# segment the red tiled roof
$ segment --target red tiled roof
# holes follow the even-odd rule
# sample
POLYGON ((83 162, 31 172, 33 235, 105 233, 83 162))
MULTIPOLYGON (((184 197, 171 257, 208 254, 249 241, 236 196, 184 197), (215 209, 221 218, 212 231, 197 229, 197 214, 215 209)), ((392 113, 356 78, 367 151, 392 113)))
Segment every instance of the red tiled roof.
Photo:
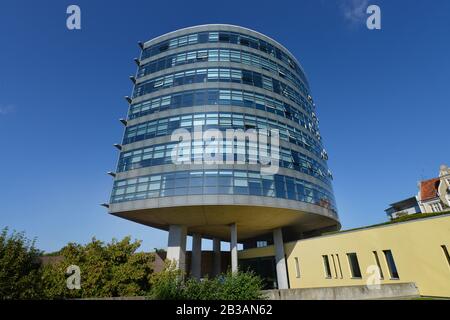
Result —
POLYGON ((421 181, 420 192, 421 197, 421 201, 424 201, 432 199, 437 197, 438 195, 438 188, 440 180, 440 178, 434 178, 429 180, 421 181))

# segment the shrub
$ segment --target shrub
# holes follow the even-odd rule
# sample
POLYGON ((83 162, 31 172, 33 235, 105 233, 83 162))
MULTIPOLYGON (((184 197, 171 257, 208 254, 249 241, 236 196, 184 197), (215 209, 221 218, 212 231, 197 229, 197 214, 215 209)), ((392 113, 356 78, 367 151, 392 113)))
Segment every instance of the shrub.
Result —
POLYGON ((207 279, 200 281, 196 279, 191 278, 185 281, 183 292, 183 298, 187 300, 221 300, 221 284, 218 278, 212 279, 207 279))
POLYGON ((150 281, 151 285, 150 296, 152 299, 163 300, 178 300, 183 299, 183 278, 184 276, 180 270, 176 269, 176 264, 167 260, 165 265, 164 270, 158 273, 154 273, 151 277, 150 281))
POLYGON ((240 271, 236 273, 228 272, 212 279, 204 279, 200 281, 191 278, 184 280, 184 275, 178 270, 176 270, 173 263, 168 263, 163 271, 157 274, 153 274, 151 282, 152 286, 150 297, 153 299, 170 300, 255 300, 264 298, 261 293, 263 285, 262 279, 252 272, 246 272, 240 271))
POLYGON ((221 286, 220 295, 219 299, 224 300, 257 300, 262 299, 261 291, 263 287, 263 282, 261 278, 251 271, 245 271, 247 272, 240 271, 236 274, 233 274, 229 271, 224 277, 221 286))

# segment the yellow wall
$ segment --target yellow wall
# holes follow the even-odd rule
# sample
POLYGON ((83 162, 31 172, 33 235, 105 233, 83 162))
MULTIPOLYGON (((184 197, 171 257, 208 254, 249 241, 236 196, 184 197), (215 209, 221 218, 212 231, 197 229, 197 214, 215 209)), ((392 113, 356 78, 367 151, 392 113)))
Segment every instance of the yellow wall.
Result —
MULTIPOLYGON (((421 295, 428 296, 450 297, 450 267, 440 245, 445 245, 450 252, 450 215, 430 218, 354 231, 343 232, 336 234, 291 242, 284 245, 291 288, 303 288, 360 285, 366 285, 370 274, 366 273, 368 267, 376 264, 373 251, 377 251, 384 277, 380 284, 395 283, 416 282, 421 295), (352 279, 347 254, 354 251, 357 255, 362 275, 362 279, 352 279), (398 270, 399 280, 391 280, 383 250, 391 250, 398 270), (329 256, 332 275, 332 279, 325 278, 323 255, 329 256), (295 258, 298 258, 300 270, 300 278, 296 277, 295 258), (343 276, 341 278, 336 256, 338 254, 343 276), (335 276, 335 270, 331 254, 334 254, 338 277, 335 276)), ((273 246, 244 250, 239 252, 239 258, 242 259, 275 255, 273 246)))

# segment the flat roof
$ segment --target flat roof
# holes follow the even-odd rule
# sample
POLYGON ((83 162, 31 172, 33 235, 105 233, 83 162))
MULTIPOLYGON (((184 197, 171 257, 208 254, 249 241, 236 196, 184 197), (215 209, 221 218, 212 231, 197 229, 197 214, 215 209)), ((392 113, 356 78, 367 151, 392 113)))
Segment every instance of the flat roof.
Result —
POLYGON ((411 197, 394 203, 392 203, 390 204, 390 208, 386 209, 385 211, 390 209, 391 208, 405 208, 414 206, 418 205, 417 200, 415 197, 411 197))

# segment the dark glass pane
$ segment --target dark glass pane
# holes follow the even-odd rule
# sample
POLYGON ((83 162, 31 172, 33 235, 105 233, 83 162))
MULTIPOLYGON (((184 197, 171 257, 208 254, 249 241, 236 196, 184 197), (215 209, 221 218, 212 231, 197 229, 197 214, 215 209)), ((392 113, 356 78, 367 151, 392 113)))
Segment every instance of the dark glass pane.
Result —
POLYGON ((257 73, 253 73, 253 82, 254 86, 262 88, 262 78, 261 74, 257 73))
POLYGON ((323 258, 325 272, 325 276, 328 278, 331 278, 332 274, 331 276, 331 270, 328 256, 326 255, 322 256, 323 258))
POLYGON ((385 250, 382 252, 384 252, 390 275, 392 279, 399 279, 399 275, 397 269, 393 256, 391 250, 385 250))
POLYGON ((284 181, 283 177, 277 176, 275 176, 275 188, 276 196, 280 198, 286 198, 285 188, 284 181))
POLYGON ((163 52, 167 50, 168 50, 169 46, 169 43, 167 42, 163 42, 165 43, 160 44, 159 48, 159 52, 163 52))
POLYGON ((253 85, 253 81, 252 72, 243 70, 242 73, 242 81, 244 84, 253 85))
POLYGON ((256 41, 252 39, 249 39, 249 46, 255 49, 258 49, 259 47, 259 43, 256 41))
POLYGON ((361 271, 360 269, 358 260, 357 255, 356 253, 349 253, 347 254, 349 261, 350 267, 353 279, 354 278, 361 278, 361 271))
MULTIPOLYGON (((188 75, 190 76, 185 76, 184 79, 184 84, 189 84, 194 83, 195 77, 195 75, 188 75)), ((204 79, 206 76, 206 75, 202 75, 204 79)), ((199 77, 201 77, 200 75, 199 77)))
POLYGON ((208 41, 208 32, 202 32, 198 34, 198 43, 207 43, 208 41))
POLYGON ((171 105, 173 108, 177 108, 181 106, 182 100, 182 95, 180 94, 178 95, 176 95, 172 96, 171 101, 171 105))
POLYGON ((228 43, 230 40, 229 34, 227 33, 222 32, 220 33, 219 34, 219 42, 224 42, 228 43))
POLYGON ((244 38, 241 36, 239 40, 240 44, 246 46, 250 46, 250 44, 249 39, 245 38, 244 38))
POLYGON ((235 44, 239 43, 238 42, 238 35, 233 33, 232 32, 229 36, 230 40, 229 38, 230 41, 228 42, 235 44))
POLYGON ((257 183, 253 182, 249 182, 249 187, 250 195, 255 195, 259 196, 263 193, 262 192, 261 186, 259 182, 257 183))
POLYGON ((192 106, 193 104, 193 93, 188 93, 184 95, 183 96, 183 106, 192 106))

